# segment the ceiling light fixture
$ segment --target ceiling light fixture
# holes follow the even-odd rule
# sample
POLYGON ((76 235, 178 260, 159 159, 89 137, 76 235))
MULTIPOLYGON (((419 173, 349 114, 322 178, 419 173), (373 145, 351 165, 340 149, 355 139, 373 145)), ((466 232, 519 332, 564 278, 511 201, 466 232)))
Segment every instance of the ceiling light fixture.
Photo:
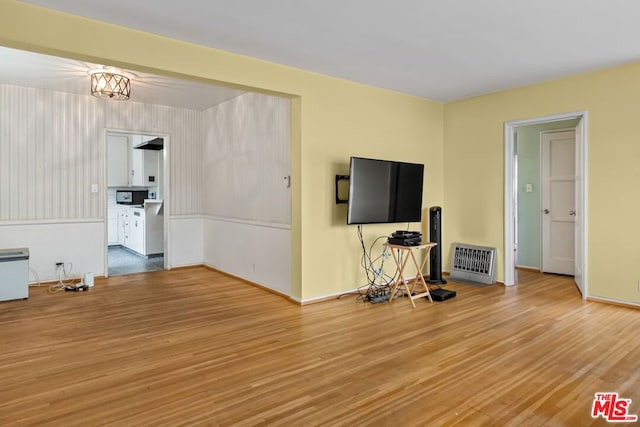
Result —
POLYGON ((89 74, 91 78, 91 93, 93 96, 107 98, 117 100, 126 100, 130 98, 131 89, 130 78, 116 71, 105 69, 98 69, 94 70, 90 70, 89 74))

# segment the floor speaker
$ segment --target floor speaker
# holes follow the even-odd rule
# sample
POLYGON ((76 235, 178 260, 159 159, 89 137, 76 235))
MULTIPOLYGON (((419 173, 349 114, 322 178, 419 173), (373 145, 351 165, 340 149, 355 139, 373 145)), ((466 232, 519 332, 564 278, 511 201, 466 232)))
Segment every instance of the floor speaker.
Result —
POLYGON ((430 277, 428 281, 429 284, 446 284, 447 282, 442 277, 442 251, 441 228, 441 219, 442 209, 438 206, 434 206, 429 209, 429 215, 430 219, 429 224, 429 241, 438 244, 430 250, 430 277))

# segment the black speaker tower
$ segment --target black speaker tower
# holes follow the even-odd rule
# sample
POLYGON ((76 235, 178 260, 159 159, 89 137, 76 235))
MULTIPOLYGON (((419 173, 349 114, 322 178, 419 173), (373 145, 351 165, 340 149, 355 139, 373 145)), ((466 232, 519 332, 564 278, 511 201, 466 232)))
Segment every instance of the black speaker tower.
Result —
POLYGON ((441 207, 435 206, 429 209, 430 224, 429 227, 429 241, 438 244, 430 250, 430 279, 426 282, 432 284, 436 284, 440 285, 448 282, 442 278, 442 252, 441 229, 441 207))

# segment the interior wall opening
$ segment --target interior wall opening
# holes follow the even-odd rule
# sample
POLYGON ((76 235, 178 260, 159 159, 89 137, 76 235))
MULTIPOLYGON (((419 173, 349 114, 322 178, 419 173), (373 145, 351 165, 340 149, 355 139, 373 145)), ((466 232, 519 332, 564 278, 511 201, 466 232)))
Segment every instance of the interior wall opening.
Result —
POLYGON ((542 271, 543 251, 543 222, 546 215, 551 215, 548 207, 543 206, 542 183, 542 136, 545 131, 549 132, 570 129, 575 129, 575 170, 568 174, 575 173, 575 192, 576 210, 579 214, 579 221, 576 221, 575 240, 573 244, 575 280, 583 298, 587 296, 586 267, 586 218, 587 214, 586 193, 587 112, 563 114, 505 123, 505 285, 516 285, 516 267, 538 271, 542 271))

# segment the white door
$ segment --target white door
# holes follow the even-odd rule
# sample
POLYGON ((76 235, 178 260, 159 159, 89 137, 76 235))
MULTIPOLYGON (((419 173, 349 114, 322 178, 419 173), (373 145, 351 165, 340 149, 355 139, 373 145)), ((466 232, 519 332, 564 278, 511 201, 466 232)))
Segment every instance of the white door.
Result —
POLYGON ((574 278, 576 285, 585 298, 585 293, 582 268, 584 264, 583 242, 585 222, 584 221, 584 213, 582 210, 584 203, 584 144, 582 132, 583 128, 581 119, 575 129, 575 182, 574 233, 575 249, 574 278))
POLYGON ((542 169, 542 272, 574 275, 575 258, 574 254, 575 236, 575 188, 576 184, 575 169, 575 130, 559 132, 542 132, 542 157, 541 161, 542 169))

